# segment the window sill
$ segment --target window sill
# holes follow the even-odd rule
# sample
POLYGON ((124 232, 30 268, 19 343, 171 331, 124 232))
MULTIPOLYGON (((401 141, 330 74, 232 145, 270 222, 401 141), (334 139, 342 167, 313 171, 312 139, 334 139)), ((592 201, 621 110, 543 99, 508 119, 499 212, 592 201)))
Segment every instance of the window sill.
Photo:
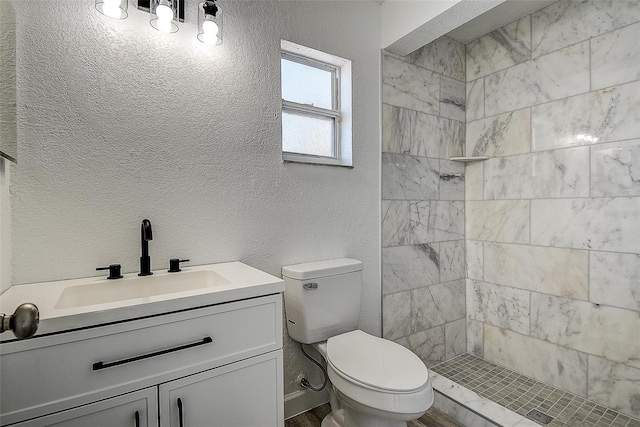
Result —
POLYGON ((352 162, 350 160, 330 157, 317 156, 300 154, 299 153, 283 152, 282 155, 283 161, 286 163, 297 163, 319 165, 344 167, 349 168, 353 168, 352 162))

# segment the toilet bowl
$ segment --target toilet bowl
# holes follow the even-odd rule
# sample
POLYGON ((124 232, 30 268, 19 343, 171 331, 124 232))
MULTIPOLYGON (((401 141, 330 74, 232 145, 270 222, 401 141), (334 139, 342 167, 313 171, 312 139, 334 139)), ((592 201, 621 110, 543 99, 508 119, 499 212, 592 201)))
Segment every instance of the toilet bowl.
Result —
POLYGON ((325 360, 330 383, 340 405, 332 405, 332 413, 321 427, 405 427, 407 422, 420 418, 432 404, 434 397, 428 371, 422 361, 411 351, 391 341, 376 337, 359 330, 356 330, 329 338, 327 342, 313 345, 325 360), (336 410, 344 413, 335 414, 336 410))

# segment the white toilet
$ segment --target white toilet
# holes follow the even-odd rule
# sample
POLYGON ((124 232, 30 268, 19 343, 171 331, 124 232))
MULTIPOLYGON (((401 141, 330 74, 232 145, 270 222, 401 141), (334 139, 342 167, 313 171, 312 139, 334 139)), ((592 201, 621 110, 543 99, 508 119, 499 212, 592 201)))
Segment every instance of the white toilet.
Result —
POLYGON ((312 344, 325 360, 330 383, 328 388, 332 411, 322 422, 322 427, 406 427, 408 421, 419 419, 432 404, 434 396, 428 370, 422 361, 411 351, 393 342, 370 335, 358 329, 360 306, 362 263, 357 260, 344 258, 282 267, 282 274, 285 281, 285 303, 288 333, 293 340, 305 344, 312 344))

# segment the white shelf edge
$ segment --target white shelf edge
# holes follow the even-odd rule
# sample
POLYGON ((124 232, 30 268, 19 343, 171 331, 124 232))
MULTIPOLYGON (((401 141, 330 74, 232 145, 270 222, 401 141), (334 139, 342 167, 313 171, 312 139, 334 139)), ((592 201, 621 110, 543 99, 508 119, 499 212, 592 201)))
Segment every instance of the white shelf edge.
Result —
POLYGON ((479 156, 481 157, 450 157, 450 161, 455 161, 467 163, 471 162, 487 160, 489 158, 484 156, 479 156))

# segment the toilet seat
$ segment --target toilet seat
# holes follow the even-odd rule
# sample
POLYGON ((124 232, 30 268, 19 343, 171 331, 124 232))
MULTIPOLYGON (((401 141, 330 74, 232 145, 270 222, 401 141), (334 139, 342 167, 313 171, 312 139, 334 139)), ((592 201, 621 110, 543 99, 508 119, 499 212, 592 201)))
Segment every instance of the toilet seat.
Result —
POLYGON ((428 371, 424 364, 414 353, 398 344, 391 341, 373 336, 359 330, 355 330, 330 338, 327 343, 327 360, 338 374, 364 387, 384 392, 397 393, 411 393, 422 389, 429 380, 428 371))
POLYGON ((375 411, 389 418, 398 418, 408 420, 417 419, 432 405, 434 396, 428 371, 423 362, 409 350, 391 341, 372 336, 362 331, 356 330, 332 337, 327 341, 326 350, 327 369, 330 380, 339 394, 354 404, 369 408, 368 412, 375 411))

